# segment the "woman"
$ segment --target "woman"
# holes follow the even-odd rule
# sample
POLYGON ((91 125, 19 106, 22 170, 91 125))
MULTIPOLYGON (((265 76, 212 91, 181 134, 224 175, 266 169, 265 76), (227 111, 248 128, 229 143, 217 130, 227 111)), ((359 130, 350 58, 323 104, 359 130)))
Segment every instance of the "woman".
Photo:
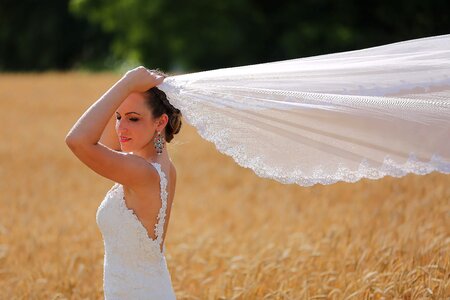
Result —
POLYGON ((155 87, 164 81, 165 76, 157 71, 151 71, 141 66, 129 71, 86 111, 70 130, 66 138, 67 145, 80 160, 95 172, 116 182, 107 194, 97 210, 96 220, 102 234, 105 249, 104 264, 104 289, 105 299, 175 299, 175 295, 166 263, 164 242, 166 235, 176 184, 176 171, 165 146, 165 142, 170 142, 181 126, 181 112, 169 103, 164 92, 155 87), (122 152, 113 150, 100 143, 103 131, 114 113, 116 117, 116 130, 122 152))

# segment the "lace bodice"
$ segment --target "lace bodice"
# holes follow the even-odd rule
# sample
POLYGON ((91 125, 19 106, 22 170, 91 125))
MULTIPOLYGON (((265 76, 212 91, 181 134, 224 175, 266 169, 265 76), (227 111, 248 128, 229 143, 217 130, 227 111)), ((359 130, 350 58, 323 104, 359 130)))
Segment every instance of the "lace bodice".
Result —
POLYGON ((160 180, 160 190, 161 206, 154 229, 156 238, 152 239, 148 234, 146 229, 140 221, 134 211, 126 206, 124 195, 123 186, 117 183, 109 190, 97 210, 96 220, 104 241, 105 252, 104 257, 104 274, 103 281, 105 299, 175 299, 175 295, 172 287, 170 275, 167 266, 165 256, 165 244, 162 253, 160 246, 162 242, 167 205, 167 179, 159 163, 151 162, 159 174, 160 180))

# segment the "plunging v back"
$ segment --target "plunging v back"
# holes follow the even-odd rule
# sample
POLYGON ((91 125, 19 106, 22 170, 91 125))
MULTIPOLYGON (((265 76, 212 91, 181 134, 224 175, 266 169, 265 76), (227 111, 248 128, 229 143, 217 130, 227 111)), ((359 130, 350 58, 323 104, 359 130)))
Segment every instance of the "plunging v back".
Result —
POLYGON ((161 206, 154 229, 156 238, 154 239, 149 236, 147 231, 132 209, 127 208, 125 201, 123 186, 117 183, 108 191, 97 211, 96 220, 104 241, 105 254, 104 259, 104 274, 103 281, 105 299, 175 299, 175 296, 165 257, 165 244, 161 249, 167 205, 167 178, 159 163, 150 162, 157 171, 160 178, 160 190, 161 206))

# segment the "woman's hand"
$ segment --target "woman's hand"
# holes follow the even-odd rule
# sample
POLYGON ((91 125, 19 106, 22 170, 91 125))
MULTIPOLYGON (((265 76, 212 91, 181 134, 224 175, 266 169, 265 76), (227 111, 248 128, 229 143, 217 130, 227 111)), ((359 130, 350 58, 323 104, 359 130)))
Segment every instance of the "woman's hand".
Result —
POLYGON ((121 79, 126 85, 129 92, 144 92, 162 83, 165 77, 156 72, 150 70, 142 66, 133 69, 126 72, 124 76, 121 79))

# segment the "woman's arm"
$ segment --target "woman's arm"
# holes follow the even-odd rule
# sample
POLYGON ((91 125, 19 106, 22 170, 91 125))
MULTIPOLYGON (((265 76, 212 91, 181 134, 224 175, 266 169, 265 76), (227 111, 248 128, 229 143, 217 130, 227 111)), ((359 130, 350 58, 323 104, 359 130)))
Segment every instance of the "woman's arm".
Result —
POLYGON ((88 144, 92 145, 97 144, 109 120, 113 115, 115 111, 129 94, 131 92, 129 84, 125 76, 118 81, 102 96, 93 104, 83 114, 70 130, 66 137, 66 142, 70 147, 70 144, 88 144))

